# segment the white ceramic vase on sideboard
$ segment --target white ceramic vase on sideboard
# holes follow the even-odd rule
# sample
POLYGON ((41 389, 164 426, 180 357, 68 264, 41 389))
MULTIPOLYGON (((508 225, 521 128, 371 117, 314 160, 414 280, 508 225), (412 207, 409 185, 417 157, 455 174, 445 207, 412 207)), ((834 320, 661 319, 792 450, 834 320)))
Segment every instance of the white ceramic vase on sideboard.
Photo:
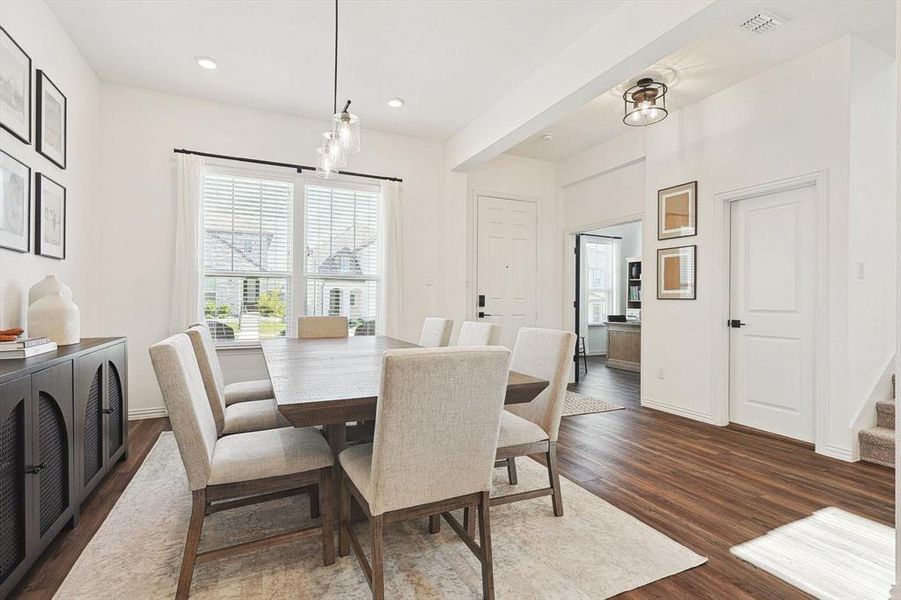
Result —
POLYGON ((54 275, 47 275, 45 278, 30 288, 28 294, 28 304, 29 306, 46 295, 60 291, 65 298, 72 299, 72 294, 71 289, 54 275))
POLYGON ((66 286, 55 280, 48 282, 49 277, 29 290, 29 299, 33 298, 32 293, 38 286, 45 285, 37 290, 37 299, 30 303, 27 314, 28 337, 46 337, 60 346, 75 344, 80 341, 80 310, 71 299, 71 290, 66 286))

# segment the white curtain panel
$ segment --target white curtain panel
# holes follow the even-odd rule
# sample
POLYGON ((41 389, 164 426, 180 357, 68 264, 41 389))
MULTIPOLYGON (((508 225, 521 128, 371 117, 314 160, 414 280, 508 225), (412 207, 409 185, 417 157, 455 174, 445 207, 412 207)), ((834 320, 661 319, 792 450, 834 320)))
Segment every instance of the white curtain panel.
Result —
POLYGON ((376 332, 380 334, 395 337, 401 337, 403 309, 402 258, 401 248, 402 238, 402 186, 400 182, 392 181, 380 181, 380 188, 382 199, 382 238, 383 242, 382 253, 383 265, 378 318, 376 332))
POLYGON ((202 303, 203 233, 203 202, 202 197, 204 158, 187 154, 176 154, 176 212, 175 261, 173 275, 173 282, 170 311, 170 333, 183 331, 203 317, 202 303))

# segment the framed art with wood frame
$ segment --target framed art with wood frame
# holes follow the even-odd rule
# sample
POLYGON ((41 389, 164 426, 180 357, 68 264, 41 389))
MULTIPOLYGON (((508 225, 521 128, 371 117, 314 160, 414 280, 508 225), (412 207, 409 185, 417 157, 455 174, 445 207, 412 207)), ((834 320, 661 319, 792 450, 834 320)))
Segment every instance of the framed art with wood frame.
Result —
POLYGON ((37 96, 36 147, 37 151, 62 169, 66 169, 67 155, 67 99, 58 88, 40 68, 37 72, 37 83, 36 88, 37 96))
POLYGON ((658 240, 673 239, 697 235, 697 180, 683 184, 659 190, 658 195, 658 240))
POLYGON ((32 84, 32 60, 6 30, 0 27, 0 126, 26 144, 31 144, 32 84))
POLYGON ((37 173, 35 179, 35 211, 36 215, 35 236, 35 254, 58 259, 65 259, 66 255, 66 188, 41 173, 37 173))
POLYGON ((658 249, 657 254, 657 269, 658 273, 657 292, 657 300, 696 300, 696 274, 697 270, 696 255, 696 245, 658 249))
POLYGON ((4 151, 0 150, 0 247, 26 253, 30 250, 30 240, 31 168, 4 151))

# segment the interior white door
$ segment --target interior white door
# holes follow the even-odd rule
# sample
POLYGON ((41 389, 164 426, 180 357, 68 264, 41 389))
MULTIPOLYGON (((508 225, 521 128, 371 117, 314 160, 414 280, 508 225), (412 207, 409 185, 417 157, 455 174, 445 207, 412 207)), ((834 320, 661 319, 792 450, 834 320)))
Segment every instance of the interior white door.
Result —
POLYGON ((808 442, 814 441, 815 421, 813 385, 814 377, 814 291, 815 249, 814 224, 815 186, 807 186, 734 202, 731 208, 731 241, 730 418, 732 422, 808 442))
POLYGON ((484 306, 476 308, 481 320, 502 325, 501 343, 512 349, 518 329, 523 326, 533 326, 537 321, 536 304, 537 239, 536 203, 479 195, 477 221, 477 293, 484 296, 484 306))

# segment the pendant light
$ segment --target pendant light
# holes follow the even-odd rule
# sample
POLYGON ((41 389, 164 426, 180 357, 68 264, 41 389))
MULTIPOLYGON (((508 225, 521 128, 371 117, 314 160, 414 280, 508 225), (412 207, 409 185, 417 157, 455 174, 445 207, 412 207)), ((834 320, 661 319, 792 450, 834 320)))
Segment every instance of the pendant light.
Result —
POLYGON ((335 35, 333 105, 333 116, 330 130, 324 133, 322 144, 316 151, 316 176, 325 179, 333 179, 338 177, 340 168, 347 165, 347 156, 360 151, 360 141, 359 120, 357 116, 349 112, 351 101, 348 99, 341 113, 337 111, 338 42, 338 0, 335 0, 335 35))
POLYGON ((650 78, 642 78, 637 81, 635 85, 626 90, 623 95, 625 116, 622 121, 629 126, 646 126, 663 120, 668 114, 666 107, 666 94, 669 88, 663 83, 654 81, 650 78))

